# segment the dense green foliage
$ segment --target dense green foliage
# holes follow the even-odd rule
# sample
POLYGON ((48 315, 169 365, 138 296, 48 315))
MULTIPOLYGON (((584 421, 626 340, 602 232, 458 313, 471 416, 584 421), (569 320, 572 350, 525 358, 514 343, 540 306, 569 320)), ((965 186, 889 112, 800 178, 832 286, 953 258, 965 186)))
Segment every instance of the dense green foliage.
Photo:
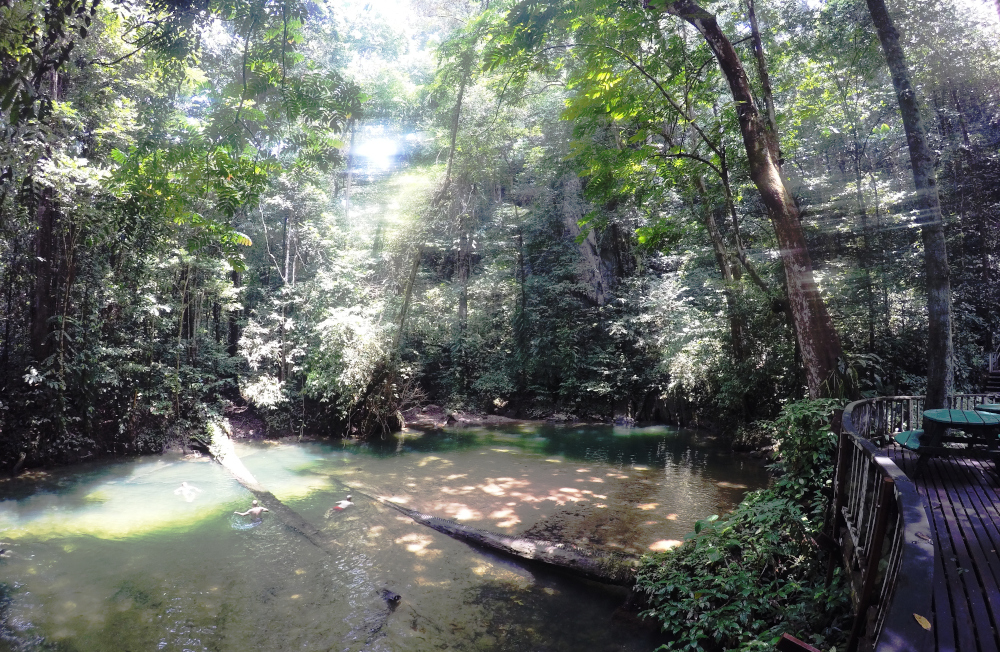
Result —
MULTIPOLYGON (((694 422, 736 432, 752 421, 774 419, 783 403, 802 396, 804 383, 773 230, 750 179, 728 87, 699 35, 676 18, 646 11, 636 2, 423 2, 383 11, 363 2, 65 2, 0 5, 0 360, 0 459, 7 468, 106 454, 158 450, 169 438, 200 430, 207 418, 251 405, 272 432, 372 436, 399 426, 399 412, 420 402, 520 416, 694 422)), ((789 186, 799 202, 817 279, 844 344, 843 382, 831 394, 921 393, 925 371, 926 302, 904 135, 864 2, 833 0, 821 5, 757 2, 789 186)), ((963 10, 922 0, 895 7, 936 149, 952 266, 958 390, 978 388, 983 354, 995 349, 998 177, 996 28, 963 10)), ((749 30, 741 4, 721 0, 708 4, 735 40, 749 30)), ((739 40, 738 53, 753 71, 749 41, 739 40)))
POLYGON ((780 448, 779 477, 771 488, 751 493, 731 514, 699 521, 685 543, 672 551, 646 557, 638 576, 637 589, 647 595, 650 608, 645 614, 658 622, 674 639, 670 649, 770 649, 782 634, 788 632, 822 649, 843 644, 849 625, 849 593, 840 568, 830 586, 826 586, 826 563, 811 540, 822 529, 832 477, 835 436, 829 430, 829 420, 835 401, 806 401, 785 405, 778 419, 769 425, 780 448))

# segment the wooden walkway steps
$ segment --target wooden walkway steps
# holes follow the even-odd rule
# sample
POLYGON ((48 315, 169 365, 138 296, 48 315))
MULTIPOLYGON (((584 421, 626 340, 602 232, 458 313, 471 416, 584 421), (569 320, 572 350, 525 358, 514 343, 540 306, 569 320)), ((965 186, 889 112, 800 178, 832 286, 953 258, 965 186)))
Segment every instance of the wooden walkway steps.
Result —
MULTIPOLYGON (((931 508, 931 527, 936 549, 933 585, 926 589, 932 593, 933 612, 932 631, 938 652, 1000 652, 1000 520, 1000 478, 993 461, 950 457, 932 459, 915 481, 919 493, 925 497, 931 508)), ((893 462, 912 479, 916 470, 917 454, 891 443, 886 449, 893 462)))

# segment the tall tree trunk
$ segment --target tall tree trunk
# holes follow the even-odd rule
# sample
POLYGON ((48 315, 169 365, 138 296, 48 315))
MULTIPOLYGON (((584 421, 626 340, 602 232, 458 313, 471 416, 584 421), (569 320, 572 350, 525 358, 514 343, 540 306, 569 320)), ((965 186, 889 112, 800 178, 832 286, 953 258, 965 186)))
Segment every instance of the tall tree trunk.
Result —
MULTIPOLYGON (((74 284, 76 267, 75 263, 76 241, 80 231, 70 226, 68 233, 64 231, 63 244, 61 256, 65 281, 63 288, 62 305, 59 318, 58 357, 60 382, 65 386, 65 377, 67 330, 67 318, 69 317, 71 292, 74 284)), ((64 391, 60 391, 60 400, 64 400, 64 391)))
POLYGON ((408 312, 413 289, 422 256, 422 247, 417 246, 412 265, 405 290, 403 303, 400 312, 397 332, 394 339, 391 355, 396 356, 402 339, 402 334, 405 327, 408 312))
POLYGON ((529 352, 529 338, 526 303, 526 265, 524 248, 523 225, 521 224, 518 207, 515 201, 514 205, 515 221, 517 228, 517 260, 516 281, 518 285, 518 290, 513 326, 514 334, 517 345, 518 391, 523 392, 527 386, 527 360, 529 352))
POLYGON ((11 350, 13 346, 12 339, 12 332, 14 313, 14 286, 15 268, 19 268, 20 260, 20 239, 13 238, 13 250, 10 254, 6 270, 5 310, 3 314, 4 326, 4 333, 3 340, 0 344, 2 351, 0 355, 0 391, 6 394, 8 381, 11 377, 11 370, 9 364, 11 350))
POLYGON ((444 186, 446 190, 449 185, 457 143, 457 135, 460 122, 461 112, 463 99, 469 76, 464 69, 453 114, 450 134, 450 139, 449 156, 447 164, 446 176, 444 186))
MULTIPOLYGON (((576 267, 576 276, 586 289, 587 297, 597 306, 604 306, 612 296, 611 290, 614 285, 616 268, 605 259, 605 253, 598 242, 595 229, 588 229, 585 235, 580 224, 586 213, 586 204, 571 198, 582 196, 583 190, 579 177, 570 174, 561 185, 563 197, 561 214, 564 227, 570 238, 577 242, 579 257, 576 267)), ((605 238, 613 238, 614 234, 609 229, 605 231, 605 238)))
POLYGON ((460 288, 460 293, 458 305, 458 320, 460 332, 464 332, 467 324, 468 314, 468 289, 471 272, 471 234, 464 232, 460 235, 458 269, 460 288))
POLYGON ((182 341, 184 334, 187 314, 190 309, 188 302, 189 296, 188 290, 190 275, 190 263, 185 263, 181 269, 181 274, 179 284, 181 291, 181 308, 177 333, 174 393, 175 397, 175 419, 180 420, 180 406, 179 395, 181 384, 180 375, 182 341))
POLYGON ((874 285, 871 268, 871 254, 872 250, 870 225, 868 219, 867 203, 864 196, 863 185, 864 180, 861 168, 861 157, 860 144, 855 131, 855 137, 853 158, 856 188, 856 198, 862 231, 861 248, 858 259, 864 275, 863 288, 867 309, 868 351, 875 352, 875 323, 876 319, 874 285))
POLYGON ((731 89, 748 159, 751 177, 760 194, 775 231, 786 276, 789 303, 795 324, 810 396, 819 397, 831 393, 842 352, 839 339, 814 279, 811 260, 801 226, 799 212, 781 176, 777 135, 772 133, 756 108, 755 99, 745 70, 732 44, 719 27, 715 17, 692 0, 678 0, 665 5, 664 10, 690 23, 702 34, 712 51, 731 89))
POLYGON ((769 127, 774 134, 778 135, 778 130, 774 105, 772 88, 770 82, 763 45, 756 16, 754 0, 747 0, 748 8, 748 16, 750 21, 753 50, 757 66, 766 113, 769 127))
POLYGON ((458 260, 457 268, 460 286, 460 292, 458 308, 459 337, 463 335, 467 324, 468 312, 468 289, 471 276, 473 233, 475 218, 476 187, 474 183, 470 189, 468 198, 461 207, 457 222, 458 240, 458 260))
MULTIPOLYGON (((228 325, 227 352, 230 357, 236 356, 238 352, 238 342, 240 338, 240 332, 237 317, 237 310, 229 311, 228 320, 228 325)), ((237 289, 241 287, 242 276, 240 271, 234 269, 231 273, 231 279, 233 287, 237 289)))
POLYGON ((52 350, 47 339, 55 309, 55 300, 53 288, 56 249, 54 245, 55 230, 58 219, 58 211, 55 205, 52 188, 41 189, 36 210, 35 257, 35 286, 32 301, 32 314, 30 338, 31 351, 36 363, 44 360, 52 350))
POLYGON ((954 368, 951 323, 951 308, 949 268, 945 236, 932 154, 927 142, 920 115, 919 108, 897 32, 883 0, 866 0, 879 37, 893 81, 906 134, 917 197, 918 216, 924 248, 928 298, 928 366, 926 408, 943 408, 952 389, 954 368))
MULTIPOLYGON (((991 232, 986 213, 977 202, 971 202, 970 217, 962 217, 963 240, 971 258, 977 261, 978 281, 984 289, 992 287, 990 274, 991 268, 988 239, 991 232)), ((957 90, 953 88, 951 93, 961 130, 965 151, 960 150, 961 154, 956 163, 956 169, 960 176, 955 181, 961 203, 965 206, 965 198, 967 194, 972 197, 980 196, 984 193, 982 177, 970 173, 976 156, 968 129, 965 107, 958 94, 957 90)), ((984 295, 985 301, 977 301, 976 314, 984 325, 990 324, 996 301, 988 295, 984 295)), ((986 351, 993 351, 992 328, 982 328, 979 342, 986 351)))
POLYGON ((464 52, 462 56, 462 71, 460 83, 451 123, 449 156, 446 169, 446 176, 442 187, 435 199, 435 203, 439 203, 445 196, 450 185, 453 163, 456 151, 458 129, 459 129, 462 106, 465 91, 471 75, 470 70, 472 61, 470 52, 464 52))
MULTIPOLYGON (((749 260, 744 249, 741 236, 738 216, 733 195, 728 168, 725 143, 720 143, 720 177, 722 182, 725 199, 726 207, 731 219, 733 227, 733 239, 736 255, 743 268, 749 275, 754 284, 766 294, 770 294, 770 288, 759 275, 749 260)), ((734 278, 738 279, 742 276, 734 271, 734 278)))
POLYGON ((968 128, 968 123, 966 119, 964 107, 958 95, 957 91, 953 87, 952 92, 952 96, 958 116, 964 144, 967 148, 971 148, 972 144, 968 128))
POLYGON ((744 324, 738 313, 734 289, 736 285, 734 273, 724 241, 713 212, 713 207, 704 178, 698 174, 695 178, 695 185, 701 201, 701 207, 702 217, 712 242, 717 264, 723 279, 723 290, 727 307, 727 312, 730 324, 733 350, 734 357, 738 360, 744 360, 744 324))
POLYGON ((189 364, 194 364, 195 352, 197 313, 197 304, 193 289, 197 286, 197 279, 190 278, 197 272, 189 263, 182 271, 181 282, 183 286, 182 298, 181 337, 185 343, 187 360, 189 364))
POLYGON ((283 247, 283 270, 281 275, 282 285, 282 296, 281 300, 279 334, 280 332, 280 364, 278 380, 283 382, 286 378, 288 366, 286 348, 286 303, 288 299, 286 289, 290 283, 290 232, 288 211, 286 211, 284 218, 283 247))
POLYGON ((214 339, 217 344, 221 343, 221 330, 220 326, 221 316, 221 303, 217 300, 212 303, 212 315, 214 335, 214 339))

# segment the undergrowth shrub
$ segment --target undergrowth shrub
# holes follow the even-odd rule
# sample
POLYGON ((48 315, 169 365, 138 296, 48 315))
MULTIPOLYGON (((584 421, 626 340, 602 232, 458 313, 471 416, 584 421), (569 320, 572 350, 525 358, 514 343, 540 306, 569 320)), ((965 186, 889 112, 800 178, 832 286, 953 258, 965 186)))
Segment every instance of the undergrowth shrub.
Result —
POLYGON ((843 641, 849 620, 849 593, 842 575, 837 571, 829 588, 825 583, 826 564, 812 540, 823 524, 825 494, 831 478, 835 439, 829 431, 829 416, 837 406, 834 400, 796 402, 785 406, 780 416, 768 425, 782 457, 774 469, 780 474, 770 488, 749 493, 735 510, 721 519, 714 515, 697 522, 683 545, 669 552, 646 556, 638 573, 636 588, 646 595, 649 608, 643 615, 656 621, 674 641, 660 649, 696 650, 769 649, 785 631, 827 650, 843 641))

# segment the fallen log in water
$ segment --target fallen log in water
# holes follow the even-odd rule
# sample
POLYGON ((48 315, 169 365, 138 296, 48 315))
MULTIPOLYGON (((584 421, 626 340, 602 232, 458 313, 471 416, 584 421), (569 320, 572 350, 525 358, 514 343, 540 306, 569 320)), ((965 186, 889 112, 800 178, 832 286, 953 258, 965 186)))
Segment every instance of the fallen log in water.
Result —
POLYGON ((570 548, 563 544, 504 535, 461 524, 454 521, 421 513, 385 499, 358 492, 406 515, 417 522, 452 537, 490 550, 554 567, 570 574, 597 582, 622 586, 632 586, 638 559, 627 554, 613 554, 570 548))
POLYGON ((333 554, 333 545, 341 545, 324 534, 317 528, 263 487, 246 467, 236 453, 229 437, 221 433, 214 433, 209 448, 210 455, 222 466, 243 486, 247 489, 271 512, 289 528, 299 533, 311 543, 329 554, 333 554))
MULTIPOLYGON (((263 505, 289 528, 298 533, 311 543, 331 556, 338 554, 332 546, 342 546, 338 542, 330 538, 294 510, 283 503, 259 483, 235 452, 232 442, 222 427, 213 424, 210 426, 211 442, 207 448, 211 457, 230 473, 237 481, 254 495, 263 505)), ((386 588, 376 589, 373 584, 372 591, 379 595, 385 603, 386 609, 370 614, 370 619, 365 628, 368 633, 368 642, 385 635, 383 629, 391 615, 402 600, 400 595, 386 588)))
MULTIPOLYGON (((632 586, 638 561, 636 557, 625 554, 606 553, 567 547, 563 544, 500 534, 464 525, 451 520, 424 514, 379 497, 351 490, 407 515, 416 522, 452 537, 495 552, 547 565, 572 575, 601 583, 623 586, 632 586)), ((236 454, 231 440, 220 430, 214 434, 208 452, 288 527, 300 533, 313 544, 331 554, 331 544, 339 545, 266 490, 254 477, 236 454)))

